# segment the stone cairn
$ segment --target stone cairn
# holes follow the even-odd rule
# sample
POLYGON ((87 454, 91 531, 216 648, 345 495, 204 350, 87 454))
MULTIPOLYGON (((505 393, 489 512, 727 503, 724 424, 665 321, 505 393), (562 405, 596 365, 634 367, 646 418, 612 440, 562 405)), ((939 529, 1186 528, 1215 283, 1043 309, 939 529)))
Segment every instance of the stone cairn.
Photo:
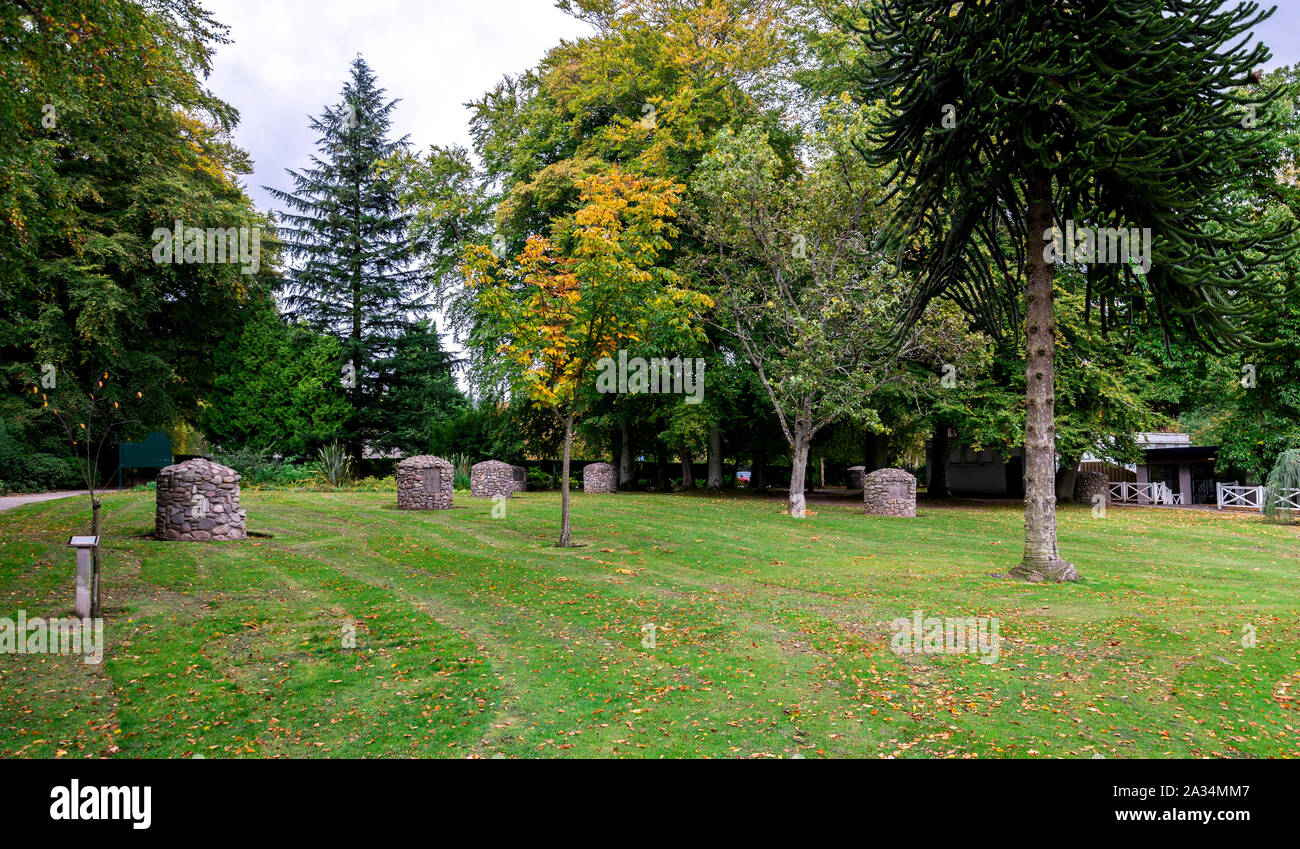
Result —
POLYGON ((1108 486, 1109 482, 1108 476, 1102 472, 1092 471, 1079 471, 1076 477, 1074 495, 1076 502, 1088 505, 1107 503, 1109 490, 1108 486), (1103 499, 1094 503, 1094 496, 1101 495, 1103 499))
POLYGON ((471 466, 471 496, 481 498, 487 498, 512 495, 516 491, 514 469, 511 465, 495 460, 487 460, 471 466))
POLYGON ((866 472, 864 466, 854 466, 847 469, 846 486, 847 490, 860 490, 864 489, 866 472))
POLYGON ((428 455, 417 455, 399 462, 396 467, 397 500, 399 509, 426 510, 451 509, 453 504, 454 469, 451 463, 441 458, 428 455))
POLYGON ((614 467, 607 463, 597 462, 588 464, 583 469, 583 490, 587 493, 616 493, 616 476, 614 467))
POLYGON ((240 475, 232 469, 205 459, 194 459, 162 468, 156 478, 156 537, 165 540, 194 541, 225 541, 246 539, 246 512, 240 508, 240 475))
POLYGON ((512 465, 514 491, 519 492, 526 491, 527 485, 527 471, 524 466, 512 465))
POLYGON ((865 476, 864 489, 864 510, 869 515, 908 517, 916 517, 916 478, 902 469, 888 468, 874 471, 865 476))

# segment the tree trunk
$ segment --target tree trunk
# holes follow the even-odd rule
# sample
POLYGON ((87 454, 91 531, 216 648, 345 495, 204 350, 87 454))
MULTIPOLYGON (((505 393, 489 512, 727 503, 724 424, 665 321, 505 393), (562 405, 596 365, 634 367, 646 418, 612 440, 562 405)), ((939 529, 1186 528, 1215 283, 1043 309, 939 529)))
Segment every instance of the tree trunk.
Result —
POLYGON ((755 452, 753 466, 751 470, 751 487, 760 491, 765 490, 767 486, 765 475, 765 469, 767 456, 765 439, 760 438, 755 452))
POLYGON ((888 435, 883 433, 869 432, 865 448, 865 454, 864 471, 869 472, 888 467, 889 448, 888 435))
POLYGON ((560 539, 557 545, 561 547, 568 547, 572 546, 571 537, 570 508, 570 473, 571 447, 573 432, 573 414, 571 410, 566 416, 564 422, 564 443, 561 476, 561 493, 562 523, 560 539))
POLYGON ((1063 457, 1061 468, 1057 471, 1055 482, 1056 496, 1059 501, 1074 502, 1074 490, 1080 463, 1080 458, 1063 457))
MULTIPOLYGON (((91 600, 90 616, 93 620, 101 615, 100 590, 100 545, 96 544, 92 551, 91 600)), ((101 526, 101 512, 102 500, 98 498, 92 489, 91 495, 92 507, 92 536, 99 537, 101 526)))
POLYGON ((722 450, 720 428, 715 424, 710 427, 709 438, 707 480, 707 486, 710 491, 720 491, 723 485, 722 450))
POLYGON ((358 246, 362 245, 362 173, 358 171, 353 176, 353 188, 351 224, 354 238, 351 259, 351 315, 352 321, 350 333, 351 344, 350 361, 353 371, 353 383, 348 398, 352 408, 352 437, 349 441, 349 452, 353 459, 353 469, 360 472, 364 447, 361 433, 362 419, 361 363, 363 319, 363 258, 358 246))
POLYGON ((633 481, 634 469, 634 461, 631 443, 630 429, 626 424, 621 427, 621 447, 618 484, 619 489, 631 489, 633 481))
POLYGON ((692 457, 689 451, 683 449, 680 453, 680 458, 682 474, 682 490, 694 490, 694 482, 692 457))
POLYGON ((1079 576, 1073 565, 1060 557, 1057 548, 1055 497, 1054 350, 1053 264, 1043 255, 1052 235, 1043 236, 1054 224, 1051 174, 1037 166, 1030 171, 1027 188, 1026 353, 1027 406, 1024 454, 1025 508, 1025 544, 1023 562, 1010 571, 1012 576, 1036 582, 1078 580, 1079 576))
POLYGON ((666 465, 665 457, 666 453, 666 449, 663 443, 659 441, 656 456, 656 491, 662 492, 667 490, 665 469, 666 465))
POLYGON ((927 498, 942 499, 950 496, 947 479, 947 467, 949 455, 948 425, 946 421, 940 420, 935 423, 931 441, 931 452, 927 463, 928 471, 927 498))
POLYGON ((788 512, 792 518, 804 518, 806 514, 805 486, 809 448, 811 437, 804 425, 796 423, 794 429, 795 440, 791 446, 792 462, 788 501, 788 512))

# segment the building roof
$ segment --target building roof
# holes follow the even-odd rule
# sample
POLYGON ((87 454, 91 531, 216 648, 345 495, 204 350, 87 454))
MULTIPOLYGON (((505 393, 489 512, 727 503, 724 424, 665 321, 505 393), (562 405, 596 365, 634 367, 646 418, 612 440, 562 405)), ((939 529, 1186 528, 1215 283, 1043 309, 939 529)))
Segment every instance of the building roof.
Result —
POLYGON ((1147 448, 1144 453, 1146 463, 1156 463, 1174 461, 1195 461, 1214 462, 1217 456, 1218 446, 1183 446, 1179 447, 1147 448))
POLYGON ((1175 447, 1191 447, 1191 434, 1168 432, 1136 432, 1133 439, 1139 444, 1152 448, 1175 447))

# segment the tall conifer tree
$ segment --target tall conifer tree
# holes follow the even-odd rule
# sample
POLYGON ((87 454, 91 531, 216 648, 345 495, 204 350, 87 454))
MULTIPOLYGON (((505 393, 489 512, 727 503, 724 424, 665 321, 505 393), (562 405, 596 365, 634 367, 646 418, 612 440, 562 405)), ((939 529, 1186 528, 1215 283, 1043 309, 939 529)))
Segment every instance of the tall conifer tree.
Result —
POLYGON ((1248 31, 1268 14, 1253 3, 1220 9, 1221 0, 880 0, 863 9, 859 30, 868 54, 856 72, 860 97, 884 102, 888 117, 861 149, 872 160, 894 166, 892 184, 900 209, 881 238, 921 270, 903 325, 917 321, 929 300, 944 295, 960 303, 985 331, 1004 339, 1023 328, 1027 382, 1025 444, 1025 549, 1013 575, 1031 580, 1077 580, 1078 572, 1057 550, 1055 504, 1055 263, 1072 262, 1088 278, 1087 307, 1113 328, 1145 319, 1213 348, 1258 342, 1252 327, 1278 286, 1266 267, 1293 252, 1293 232, 1263 219, 1240 190, 1248 180, 1273 179, 1261 142, 1274 95, 1249 88, 1269 51, 1260 43, 1248 49, 1248 31), (1069 228, 1150 228, 1153 239, 1149 270, 1076 252, 1058 257, 1052 230, 1069 228))
POLYGON ((342 102, 328 107, 310 124, 320 135, 311 166, 300 172, 288 170, 295 186, 292 192, 266 188, 292 211, 285 214, 281 237, 295 262, 289 272, 286 303, 293 314, 340 338, 342 350, 341 376, 353 412, 346 428, 350 454, 360 458, 362 445, 389 430, 382 408, 383 388, 388 385, 398 338, 410 327, 413 313, 424 307, 421 270, 413 261, 420 247, 409 239, 409 215, 401 210, 398 200, 400 187, 380 163, 407 149, 407 138, 389 139, 391 113, 398 100, 387 100, 365 60, 358 56, 351 65, 351 76, 342 89, 342 102))

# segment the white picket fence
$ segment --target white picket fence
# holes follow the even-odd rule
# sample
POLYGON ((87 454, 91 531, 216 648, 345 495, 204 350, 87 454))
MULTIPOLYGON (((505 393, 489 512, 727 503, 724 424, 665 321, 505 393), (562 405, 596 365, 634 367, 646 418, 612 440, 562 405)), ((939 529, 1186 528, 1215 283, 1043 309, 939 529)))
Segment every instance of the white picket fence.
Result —
POLYGON ((1123 503, 1143 504, 1147 505, 1156 504, 1172 505, 1177 504, 1182 504, 1182 494, 1173 492, 1167 485, 1162 482, 1137 483, 1129 482, 1110 482, 1109 487, 1109 494, 1112 501, 1123 503))
MULTIPOLYGON (((1221 509, 1249 510, 1255 512, 1263 512, 1266 487, 1260 486, 1244 486, 1224 484, 1216 484, 1217 507, 1221 509)), ((1275 504, 1279 509, 1300 511, 1300 489, 1280 490, 1276 497, 1275 504)))

